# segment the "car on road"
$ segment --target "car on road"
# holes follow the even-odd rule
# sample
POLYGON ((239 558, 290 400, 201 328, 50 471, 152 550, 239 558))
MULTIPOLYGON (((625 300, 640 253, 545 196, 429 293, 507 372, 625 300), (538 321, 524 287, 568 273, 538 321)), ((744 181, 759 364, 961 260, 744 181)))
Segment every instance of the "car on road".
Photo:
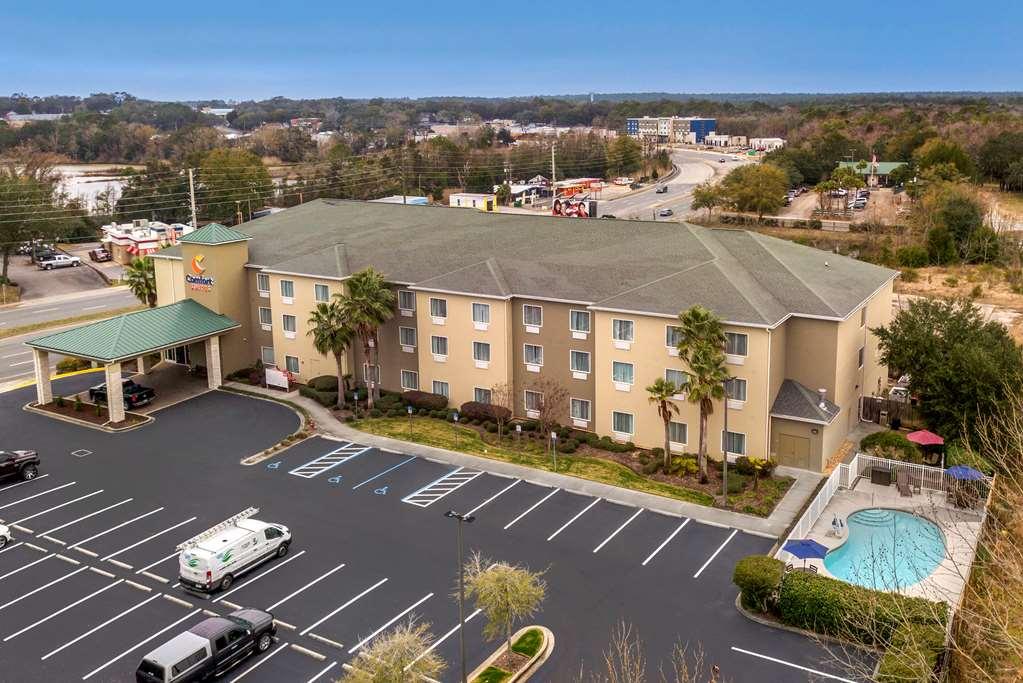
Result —
POLYGON ((665 185, 660 185, 654 192, 660 194, 667 193, 669 188, 665 185))
POLYGON ((0 549, 5 547, 13 541, 13 537, 8 526, 0 524, 0 549))
POLYGON ((79 257, 66 255, 66 254, 55 253, 44 257, 36 259, 38 267, 45 270, 51 270, 55 268, 72 267, 77 267, 81 265, 81 260, 79 257))
POLYGON ((674 215, 673 209, 668 208, 664 208, 659 210, 657 215, 660 217, 669 217, 674 215))
POLYGON ((17 477, 25 481, 33 479, 37 476, 40 459, 36 451, 32 450, 0 450, 0 478, 17 477))
POLYGON ((207 594, 217 590, 226 590, 233 584, 236 578, 272 558, 282 558, 287 554, 292 538, 291 532, 286 526, 251 519, 258 511, 257 507, 248 509, 216 525, 179 545, 179 575, 182 586, 191 591, 207 594))
POLYGON ((642 183, 634 182, 629 185, 629 188, 633 190, 639 189, 642 187, 642 183))
POLYGON ((103 262, 112 261, 112 254, 104 248, 98 248, 89 251, 88 254, 91 260, 95 262, 103 262))
POLYGON ((603 219, 616 219, 617 217, 613 214, 605 214, 600 217, 603 219))
MULTIPOLYGON (((156 396, 155 391, 151 388, 138 384, 130 379, 122 379, 122 390, 124 406, 126 410, 144 406, 152 402, 156 396)), ((106 403, 108 392, 106 382, 89 388, 88 392, 90 400, 97 403, 106 403)))
POLYGON ((136 671, 135 679, 137 683, 181 683, 206 680, 221 675, 239 664, 253 654, 266 652, 274 641, 277 630, 272 613, 255 609, 241 609, 224 616, 209 617, 144 656, 136 671))
POLYGON ((727 162, 727 158, 723 158, 723 157, 718 159, 718 163, 725 163, 727 162))

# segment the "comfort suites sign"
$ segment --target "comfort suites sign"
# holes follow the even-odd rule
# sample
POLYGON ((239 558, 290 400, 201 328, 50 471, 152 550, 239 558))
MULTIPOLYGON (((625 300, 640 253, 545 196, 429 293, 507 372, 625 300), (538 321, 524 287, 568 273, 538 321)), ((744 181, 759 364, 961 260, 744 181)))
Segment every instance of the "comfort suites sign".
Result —
POLYGON ((190 272, 186 273, 185 278, 186 282, 190 289, 194 291, 211 292, 215 283, 215 279, 211 276, 205 274, 206 268, 204 264, 205 256, 201 253, 196 255, 191 259, 190 266, 190 272))

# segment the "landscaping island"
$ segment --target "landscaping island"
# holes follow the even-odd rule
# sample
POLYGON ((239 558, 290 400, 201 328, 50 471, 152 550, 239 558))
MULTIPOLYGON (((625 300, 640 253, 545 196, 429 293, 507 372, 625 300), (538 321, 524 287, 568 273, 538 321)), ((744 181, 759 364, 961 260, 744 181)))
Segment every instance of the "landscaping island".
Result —
POLYGON ((515 634, 510 650, 505 643, 470 675, 469 680, 473 683, 508 683, 527 680, 549 656, 553 648, 553 634, 546 628, 534 626, 521 629, 515 634))

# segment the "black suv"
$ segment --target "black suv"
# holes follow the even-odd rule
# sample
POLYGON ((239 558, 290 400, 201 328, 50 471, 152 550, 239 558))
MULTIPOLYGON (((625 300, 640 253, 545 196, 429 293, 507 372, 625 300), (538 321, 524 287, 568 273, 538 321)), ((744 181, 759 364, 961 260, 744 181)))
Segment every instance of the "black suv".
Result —
MULTIPOLYGON (((155 391, 151 388, 140 385, 129 379, 123 379, 122 388, 124 407, 128 410, 150 404, 155 398, 155 391)), ((89 394, 90 400, 99 403, 107 403, 107 387, 105 383, 90 387, 89 394)))
POLYGON ((36 451, 30 450, 22 450, 8 451, 0 450, 0 478, 16 476, 23 480, 31 480, 37 476, 40 459, 36 451))

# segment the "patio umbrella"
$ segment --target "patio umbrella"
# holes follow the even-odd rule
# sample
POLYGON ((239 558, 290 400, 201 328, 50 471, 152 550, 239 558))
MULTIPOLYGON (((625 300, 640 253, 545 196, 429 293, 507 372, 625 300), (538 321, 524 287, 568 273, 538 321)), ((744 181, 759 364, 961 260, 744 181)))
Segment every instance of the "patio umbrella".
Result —
POLYGON ((793 539, 784 544, 783 549, 794 556, 804 560, 804 568, 806 565, 806 560, 811 558, 820 559, 824 558, 827 554, 829 549, 822 544, 811 539, 793 539))
POLYGON ((927 430, 919 430, 907 434, 906 438, 910 441, 923 446, 930 446, 943 445, 944 441, 941 437, 927 430))
POLYGON ((946 469, 945 473, 953 478, 958 480, 977 481, 983 479, 985 475, 981 472, 971 467, 964 465, 955 465, 946 469))

